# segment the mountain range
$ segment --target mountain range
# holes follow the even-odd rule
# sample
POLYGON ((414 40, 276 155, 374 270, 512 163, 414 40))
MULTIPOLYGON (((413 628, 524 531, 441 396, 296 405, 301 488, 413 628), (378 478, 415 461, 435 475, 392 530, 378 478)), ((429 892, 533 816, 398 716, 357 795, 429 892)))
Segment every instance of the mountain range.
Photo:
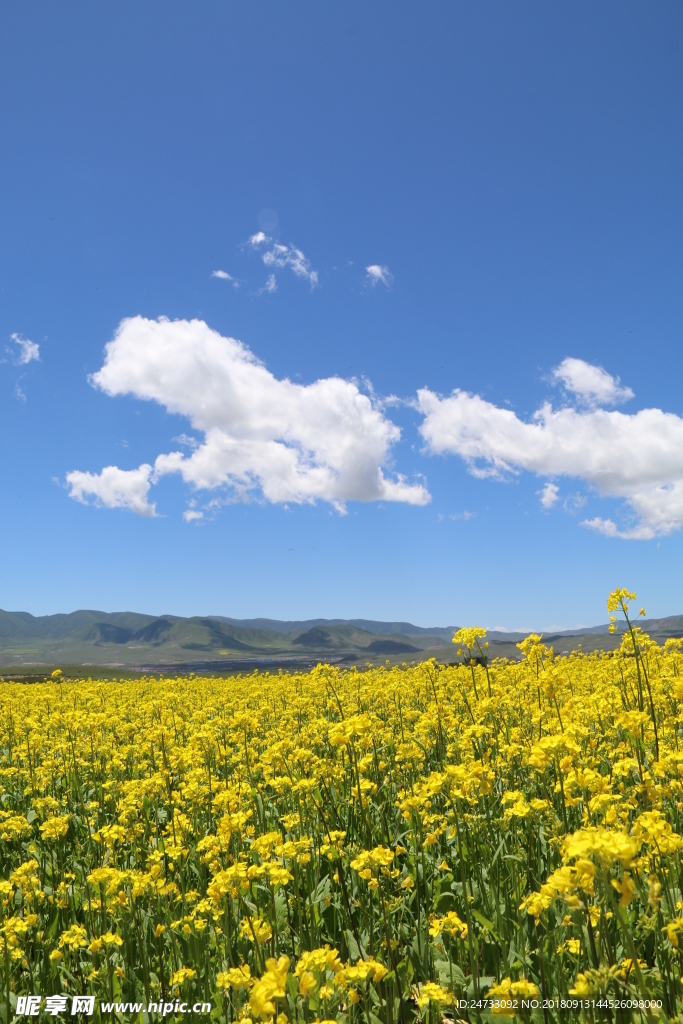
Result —
MULTIPOLYGON (((237 619, 220 616, 179 617, 171 614, 155 616, 131 612, 108 613, 90 610, 36 617, 26 612, 0 611, 0 671, 6 676, 39 673, 57 666, 106 670, 153 671, 159 669, 185 671, 248 671, 254 668, 305 667, 321 661, 345 664, 415 661, 432 657, 448 662, 456 656, 451 640, 457 626, 424 628, 405 622, 387 622, 362 619, 318 619, 285 621, 262 618, 237 619)), ((610 635, 607 624, 582 629, 564 630, 545 635, 543 640, 560 653, 576 649, 612 648, 621 641, 619 635, 610 635)), ((516 645, 525 633, 492 631, 488 632, 489 656, 519 657, 516 645)), ((683 636, 683 615, 642 621, 641 626, 660 642, 670 636, 683 636)))

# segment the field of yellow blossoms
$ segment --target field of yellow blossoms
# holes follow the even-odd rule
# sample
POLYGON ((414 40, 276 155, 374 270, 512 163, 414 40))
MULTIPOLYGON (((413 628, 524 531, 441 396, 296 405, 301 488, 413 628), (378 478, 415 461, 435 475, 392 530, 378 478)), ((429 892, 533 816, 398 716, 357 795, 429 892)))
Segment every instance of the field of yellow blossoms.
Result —
MULTIPOLYGON (((455 637, 460 662, 352 670, 321 666, 308 673, 98 682, 55 678, 42 684, 0 683, 0 1018, 13 1019, 20 996, 95 994, 94 1020, 135 1017, 114 1008, 103 1015, 99 1001, 210 1003, 216 1021, 381 1023, 467 1019, 586 1020, 681 1019, 683 1012, 683 897, 681 815, 683 804, 683 657, 679 640, 660 647, 627 623, 620 648, 612 653, 558 657, 535 635, 522 642, 519 661, 487 660, 483 630, 461 630, 455 637)), ((615 590, 608 610, 622 614, 635 595, 615 590)))

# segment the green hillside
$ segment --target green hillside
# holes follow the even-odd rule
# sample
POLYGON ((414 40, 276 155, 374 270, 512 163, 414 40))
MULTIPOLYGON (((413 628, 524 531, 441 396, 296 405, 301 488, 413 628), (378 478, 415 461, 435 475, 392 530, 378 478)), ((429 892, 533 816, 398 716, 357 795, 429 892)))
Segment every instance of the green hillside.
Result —
MULTIPOLYGON (((406 622, 383 623, 370 620, 314 620, 287 622, 266 619, 238 620, 214 616, 185 618, 172 615, 154 616, 128 612, 116 613, 82 610, 73 613, 36 617, 24 612, 0 612, 0 675, 38 674, 58 666, 87 667, 127 671, 153 671, 164 668, 185 671, 247 671, 256 667, 305 667, 321 661, 349 664, 414 661, 434 656, 443 662, 455 659, 455 651, 450 641, 456 627, 420 628, 406 622)), ((561 654, 581 647, 585 651, 614 648, 622 638, 608 634, 606 625, 545 635, 543 640, 561 654)), ((524 633, 489 632, 489 657, 519 657, 516 645, 524 633)), ((683 635, 683 615, 643 622, 643 627, 660 643, 669 636, 683 635)))
POLYGON ((448 638, 405 624, 408 629, 414 628, 419 635, 409 636, 384 629, 374 633, 350 623, 298 623, 290 631, 241 625, 237 621, 214 617, 183 618, 171 615, 156 617, 132 613, 107 613, 88 611, 43 617, 0 611, 0 670, 48 667, 60 664, 97 666, 125 669, 173 666, 220 667, 222 663, 257 664, 308 664, 322 660, 372 662, 387 658, 419 658, 450 650, 449 640, 453 630, 445 630, 448 638))

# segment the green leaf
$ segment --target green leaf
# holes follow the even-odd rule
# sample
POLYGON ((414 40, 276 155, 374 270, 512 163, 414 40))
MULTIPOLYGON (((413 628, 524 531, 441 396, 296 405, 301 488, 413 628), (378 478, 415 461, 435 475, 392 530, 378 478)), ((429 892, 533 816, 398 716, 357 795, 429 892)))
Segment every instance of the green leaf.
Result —
POLYGON ((286 982, 286 990, 293 1001, 295 1004, 298 996, 298 979, 291 973, 287 975, 286 982))
POLYGON ((503 838, 500 843, 493 858, 491 862, 491 867, 494 866, 501 852, 505 847, 505 838, 503 838))
POLYGON ((476 909, 472 909, 472 915, 478 922, 489 930, 494 937, 498 940, 499 938, 497 931, 496 926, 476 909))
POLYGON ((437 902, 436 907, 437 913, 444 914, 456 908, 456 903, 453 894, 449 892, 443 892, 440 896, 437 902))
POLYGON ((52 912, 49 924, 44 939, 47 944, 54 938, 58 927, 58 908, 55 906, 52 912))
POLYGON ((444 987, 450 987, 451 977, 452 976, 454 986, 462 988, 466 987, 466 980, 463 971, 457 964, 450 963, 446 960, 437 960, 435 963, 435 968, 439 978, 439 983, 444 987))
POLYGON ((405 988, 409 987, 414 976, 414 971, 412 963, 409 958, 406 958, 397 965, 397 972, 401 980, 403 987, 405 988))
POLYGON ((329 875, 326 875, 320 882, 315 890, 314 901, 320 901, 329 895, 331 891, 331 879, 329 875))
POLYGON ((277 928, 280 933, 286 928, 288 923, 287 910, 287 897, 285 889, 279 889, 275 894, 275 913, 277 928))
POLYGON ((353 962, 357 961, 360 957, 360 951, 353 934, 350 929, 346 929, 345 933, 350 960, 353 962))
POLYGON ((466 979, 464 973, 461 968, 457 965, 453 965, 453 977, 457 984, 463 988, 466 986, 466 979))
MULTIPOLYGON (((492 976, 479 976, 479 990, 482 998, 484 996, 486 990, 496 984, 496 978, 492 976)), ((475 997, 474 986, 474 980, 470 975, 467 991, 468 996, 471 1000, 475 997)))

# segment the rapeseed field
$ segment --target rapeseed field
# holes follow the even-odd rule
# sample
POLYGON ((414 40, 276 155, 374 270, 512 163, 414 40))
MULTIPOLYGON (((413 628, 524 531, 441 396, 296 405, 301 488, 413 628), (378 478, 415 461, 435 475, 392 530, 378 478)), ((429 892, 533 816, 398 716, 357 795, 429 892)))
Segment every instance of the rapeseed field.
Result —
MULTIPOLYGON (((78 994, 97 996, 92 1019, 151 1019, 147 1007, 158 1004, 170 1020, 186 1005, 220 1021, 390 1023, 440 1019, 615 1020, 678 1018, 683 1008, 683 897, 681 819, 683 792, 683 658, 680 640, 658 646, 630 621, 615 652, 556 657, 537 635, 522 642, 519 661, 487 660, 484 630, 459 630, 451 667, 435 663, 349 670, 322 665, 308 673, 243 675, 235 678, 149 678, 101 682, 55 678, 40 685, 0 684, 0 953, 4 1020, 39 994, 41 1017, 78 994)), ((627 613, 634 596, 622 589, 609 596, 609 611, 627 613)))

